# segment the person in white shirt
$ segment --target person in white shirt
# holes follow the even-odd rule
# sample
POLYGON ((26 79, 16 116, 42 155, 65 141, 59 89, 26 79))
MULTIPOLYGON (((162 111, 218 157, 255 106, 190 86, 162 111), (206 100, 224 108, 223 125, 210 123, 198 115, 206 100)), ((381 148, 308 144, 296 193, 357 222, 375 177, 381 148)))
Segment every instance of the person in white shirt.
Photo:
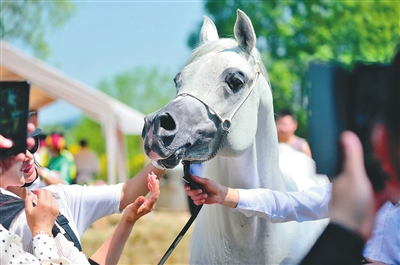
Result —
MULTIPOLYGON (((206 204, 213 204, 217 203, 226 206, 243 213, 246 217, 255 216, 261 217, 275 223, 294 221, 301 222, 329 218, 329 203, 331 199, 332 188, 331 184, 313 186, 302 191, 294 192, 283 192, 266 189, 234 189, 223 186, 216 182, 209 179, 192 175, 192 179, 203 186, 203 190, 191 190, 189 186, 185 185, 187 195, 191 197, 195 205, 206 204)), ((372 237, 368 241, 365 246, 363 254, 369 262, 380 262, 384 264, 400 264, 400 202, 393 202, 388 201, 383 205, 378 213, 372 237)))
POLYGON ((96 153, 89 149, 88 145, 87 140, 83 139, 79 141, 80 148, 79 152, 74 155, 74 158, 77 170, 76 183, 83 185, 84 184, 88 184, 94 180, 96 174, 100 173, 100 164, 99 159, 96 153))
MULTIPOLYGON (((1 159, 0 168, 1 186, 0 191, 1 195, 5 194, 16 200, 5 201, 2 205, 24 198, 26 202, 25 208, 13 222, 9 231, 1 225, 0 229, 1 243, 1 264, 12 264, 12 262, 22 264, 90 264, 84 254, 74 247, 73 243, 67 240, 61 232, 53 239, 52 229, 59 212, 59 206, 64 206, 67 212, 72 212, 66 207, 69 202, 62 199, 56 202, 53 193, 45 190, 37 191, 37 199, 27 188, 17 187, 24 185, 25 180, 32 182, 35 177, 35 168, 33 156, 27 150, 26 155, 22 154, 12 157, 1 159), (11 231, 14 224, 20 232, 24 232, 21 243, 20 234, 11 231), (36 226, 30 224, 40 217, 39 222, 35 222, 36 226), (23 244, 27 245, 31 253, 26 253, 27 249, 23 244), (36 207, 32 207, 32 202, 35 198, 36 207), (54 215, 47 214, 43 207, 54 215), (36 219, 32 217, 32 213, 36 213, 36 219), (30 236, 32 242, 26 242, 30 236), (39 194, 46 194, 46 198, 42 200, 44 196, 39 194), (16 193, 4 189, 8 188, 16 193)), ((100 264, 117 264, 123 248, 136 221, 142 216, 153 210, 159 194, 159 184, 156 176, 152 173, 148 175, 146 186, 152 193, 150 197, 146 199, 142 196, 138 196, 134 202, 127 205, 123 216, 114 232, 91 258, 92 262, 100 264)), ((12 147, 12 142, 0 135, 0 148, 8 148, 12 147)), ((69 221, 75 233, 76 227, 72 225, 76 219, 70 219, 69 221)), ((126 203, 116 200, 118 205, 126 203)), ((124 190, 130 190, 129 184, 124 190)), ((5 211, 2 215, 3 219, 5 211)))

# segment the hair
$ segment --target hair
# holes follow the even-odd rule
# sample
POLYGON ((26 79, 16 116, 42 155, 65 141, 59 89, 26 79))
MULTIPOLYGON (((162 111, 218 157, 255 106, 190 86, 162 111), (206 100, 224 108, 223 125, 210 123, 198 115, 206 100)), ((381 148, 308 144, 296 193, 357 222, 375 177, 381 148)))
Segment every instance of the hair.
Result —
POLYGON ((79 145, 82 147, 86 147, 88 143, 86 139, 82 139, 79 141, 79 145))
POLYGON ((278 111, 277 114, 277 118, 288 116, 290 116, 294 119, 292 120, 296 120, 297 119, 295 114, 294 113, 294 112, 289 109, 282 109, 278 111))
POLYGON ((61 134, 57 133, 52 133, 51 135, 47 136, 45 142, 46 140, 46 145, 50 147, 51 146, 55 148, 59 151, 65 148, 66 148, 66 144, 65 140, 61 134))

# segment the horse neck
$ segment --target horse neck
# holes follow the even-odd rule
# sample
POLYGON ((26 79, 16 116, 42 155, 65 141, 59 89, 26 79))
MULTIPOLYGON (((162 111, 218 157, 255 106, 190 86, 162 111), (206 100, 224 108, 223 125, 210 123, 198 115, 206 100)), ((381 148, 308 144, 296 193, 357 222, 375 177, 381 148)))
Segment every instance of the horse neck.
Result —
POLYGON ((286 190, 284 181, 281 176, 279 168, 278 140, 274 118, 272 103, 270 105, 264 104, 260 104, 258 119, 258 123, 257 132, 252 145, 240 157, 216 157, 205 164, 204 169, 204 176, 215 180, 223 185, 234 188, 268 188, 280 190, 286 190))

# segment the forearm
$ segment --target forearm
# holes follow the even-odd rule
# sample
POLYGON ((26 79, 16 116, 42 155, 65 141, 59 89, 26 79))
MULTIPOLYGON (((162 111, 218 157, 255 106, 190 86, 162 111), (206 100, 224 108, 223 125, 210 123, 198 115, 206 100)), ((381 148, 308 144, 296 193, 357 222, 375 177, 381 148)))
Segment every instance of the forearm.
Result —
POLYGON ((152 172, 157 175, 157 179, 160 179, 165 172, 165 170, 161 170, 156 168, 150 163, 145 167, 136 175, 124 184, 122 190, 121 195, 120 206, 120 210, 126 209, 126 206, 133 202, 140 196, 145 196, 149 191, 147 184, 148 183, 147 178, 148 174, 152 172))
POLYGON ((45 182, 46 186, 47 185, 66 184, 68 184, 60 179, 58 174, 53 171, 51 171, 47 169, 42 169, 38 167, 37 168, 38 176, 39 176, 41 181, 45 182), (58 176, 53 176, 57 174, 58 176))
POLYGON ((221 198, 220 204, 227 207, 232 208, 236 208, 237 205, 239 201, 239 194, 238 190, 226 187, 222 187, 221 198))
POLYGON ((113 232, 95 253, 91 257, 92 260, 99 264, 118 264, 119 259, 121 255, 125 245, 131 233, 134 223, 129 223, 123 220, 121 220, 113 232))
POLYGON ((321 186, 315 186, 300 192, 282 192, 265 189, 255 189, 249 190, 239 189, 239 202, 236 209, 247 216, 258 216, 266 219, 272 222, 281 222, 296 221, 300 222, 310 220, 316 220, 328 217, 328 207, 331 195, 330 185, 323 185, 321 186))

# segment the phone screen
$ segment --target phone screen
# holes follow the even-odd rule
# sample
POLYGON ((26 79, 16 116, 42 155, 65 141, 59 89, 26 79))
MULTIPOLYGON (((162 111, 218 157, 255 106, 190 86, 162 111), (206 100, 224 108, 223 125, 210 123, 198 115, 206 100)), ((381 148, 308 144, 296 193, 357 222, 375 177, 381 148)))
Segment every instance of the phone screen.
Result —
POLYGON ((309 63, 309 108, 310 112, 309 123, 309 132, 310 144, 318 173, 325 174, 332 178, 336 177, 342 169, 343 155, 339 142, 340 134, 345 130, 350 130, 357 134, 363 146, 364 156, 364 165, 375 191, 382 190, 388 177, 375 157, 372 142, 372 130, 375 121, 379 120, 386 94, 388 67, 384 65, 359 63, 353 69, 349 70, 334 64, 316 63, 309 63))
POLYGON ((13 141, 13 147, 8 149, 0 149, 0 157, 7 157, 16 155, 20 153, 25 153, 26 149, 27 129, 29 106, 30 83, 26 81, 7 81, 3 82, 0 82, 0 135, 13 141))

